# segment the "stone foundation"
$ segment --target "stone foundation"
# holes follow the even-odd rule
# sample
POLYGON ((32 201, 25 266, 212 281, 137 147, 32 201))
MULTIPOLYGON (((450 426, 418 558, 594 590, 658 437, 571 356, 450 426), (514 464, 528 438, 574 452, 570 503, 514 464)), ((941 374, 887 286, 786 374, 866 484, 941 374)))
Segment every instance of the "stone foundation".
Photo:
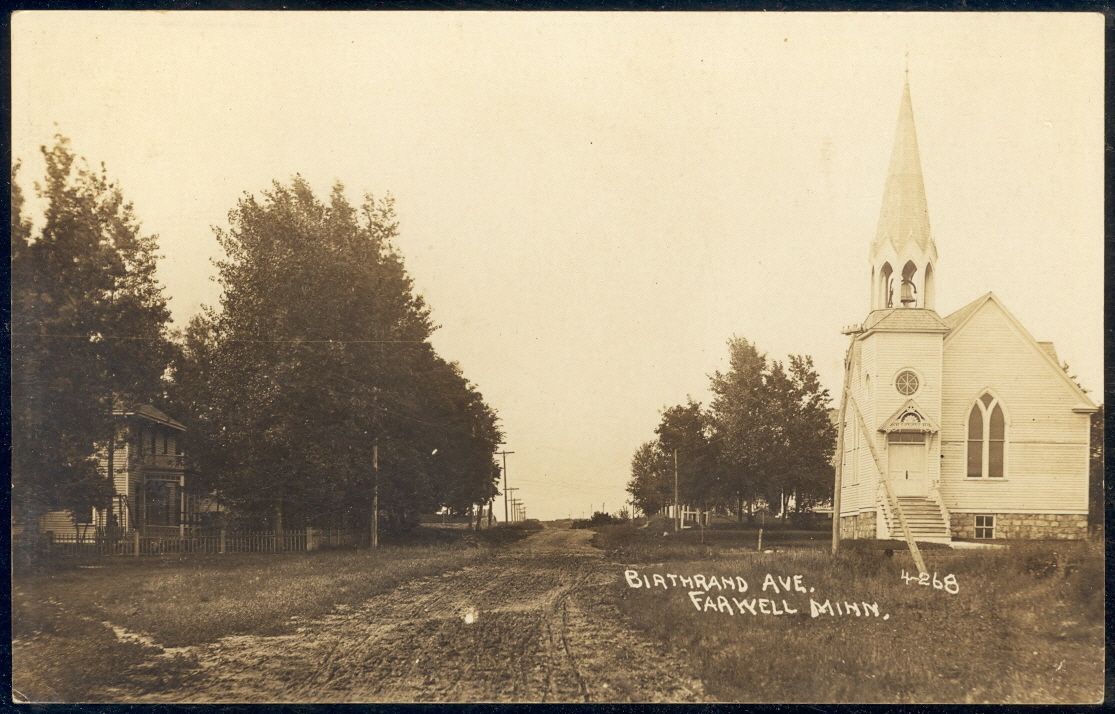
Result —
POLYGON ((876 537, 876 511, 870 511, 848 516, 842 516, 840 520, 840 537, 845 540, 860 539, 872 539, 876 537))
POLYGON ((1031 514, 1009 513, 1005 514, 993 513, 950 513, 950 526, 953 537, 975 539, 975 515, 995 515, 994 539, 1083 539, 1087 537, 1088 531, 1087 516, 1082 514, 1031 514))

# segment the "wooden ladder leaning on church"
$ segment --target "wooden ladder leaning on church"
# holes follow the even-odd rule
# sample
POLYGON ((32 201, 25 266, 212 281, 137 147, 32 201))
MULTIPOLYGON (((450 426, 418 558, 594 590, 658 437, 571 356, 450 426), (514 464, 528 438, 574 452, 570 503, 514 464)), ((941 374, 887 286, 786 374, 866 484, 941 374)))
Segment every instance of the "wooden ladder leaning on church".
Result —
MULTIPOLYGON (((900 504, 895 496, 893 489, 883 469, 875 449, 872 438, 864 438, 874 463, 881 482, 883 483, 887 501, 887 506, 896 517, 912 556, 920 575, 928 572, 918 546, 911 533, 900 504)), ((850 405, 857 417, 859 426, 865 435, 870 434, 862 415, 853 396, 848 394, 850 405)))

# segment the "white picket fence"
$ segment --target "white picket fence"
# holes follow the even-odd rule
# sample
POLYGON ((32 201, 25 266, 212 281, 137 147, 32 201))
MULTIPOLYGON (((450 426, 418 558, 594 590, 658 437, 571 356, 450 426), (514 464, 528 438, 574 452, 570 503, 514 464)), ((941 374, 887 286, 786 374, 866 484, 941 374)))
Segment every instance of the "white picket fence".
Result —
POLYGON ((364 531, 307 528, 280 532, 232 531, 223 530, 204 534, 168 535, 151 535, 135 531, 112 538, 101 536, 84 536, 76 534, 45 534, 30 540, 22 536, 13 543, 14 548, 29 547, 38 558, 93 558, 119 556, 300 552, 337 547, 362 547, 368 545, 369 535, 364 531))

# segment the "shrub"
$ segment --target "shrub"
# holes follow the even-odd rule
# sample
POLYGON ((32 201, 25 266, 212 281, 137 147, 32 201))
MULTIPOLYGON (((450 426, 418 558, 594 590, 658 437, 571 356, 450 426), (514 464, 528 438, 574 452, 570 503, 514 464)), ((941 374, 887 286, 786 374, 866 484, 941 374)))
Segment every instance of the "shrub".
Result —
POLYGON ((616 517, 606 512, 597 511, 593 513, 590 519, 573 519, 571 526, 573 528, 589 528, 599 526, 622 524, 630 523, 630 519, 616 517))

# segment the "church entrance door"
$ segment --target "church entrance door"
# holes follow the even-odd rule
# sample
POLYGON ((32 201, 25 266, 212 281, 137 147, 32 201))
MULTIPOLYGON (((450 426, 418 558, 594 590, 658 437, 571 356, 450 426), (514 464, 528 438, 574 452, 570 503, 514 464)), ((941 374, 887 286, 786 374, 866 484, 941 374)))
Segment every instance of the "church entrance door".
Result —
POLYGON ((903 437, 920 437, 919 441, 893 438, 899 434, 892 434, 889 445, 888 456, 888 466, 889 476, 896 495, 900 497, 907 496, 926 497, 928 493, 925 464, 926 454, 923 434, 902 434, 903 437))

